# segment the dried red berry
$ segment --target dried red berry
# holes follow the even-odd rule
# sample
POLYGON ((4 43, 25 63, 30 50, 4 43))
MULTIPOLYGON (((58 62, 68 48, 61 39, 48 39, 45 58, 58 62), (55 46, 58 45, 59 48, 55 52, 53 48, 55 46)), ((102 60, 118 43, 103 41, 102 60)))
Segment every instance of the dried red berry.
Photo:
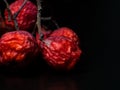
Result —
POLYGON ((79 59, 80 55, 81 55, 81 51, 78 45, 72 40, 64 36, 51 36, 41 42, 40 46, 41 44, 41 47, 43 56, 47 63, 56 69, 69 70, 73 68, 79 59))
POLYGON ((76 33, 71 29, 67 27, 62 27, 60 28, 59 28, 53 31, 53 33, 49 36, 64 36, 73 40, 74 42, 75 40, 75 43, 79 44, 79 39, 76 33))
MULTIPOLYGON (((18 25, 20 30, 28 30, 34 27, 36 21, 37 13, 37 9, 36 5, 35 5, 30 1, 28 0, 24 6, 19 13, 16 19, 17 19, 18 25)), ((23 4, 24 0, 16 0, 16 1, 11 4, 10 5, 10 9, 13 16, 17 11, 18 11, 22 4, 23 4)), ((12 21, 8 21, 8 12, 6 9, 4 13, 5 17, 5 21, 7 25, 13 27, 14 29, 14 23, 12 19, 12 21)))
POLYGON ((23 61, 28 60, 27 62, 29 62, 29 60, 33 58, 37 53, 37 47, 38 47, 36 42, 33 36, 29 33, 25 31, 19 30, 21 31, 16 31, 8 32, 2 35, 1 39, 0 40, 0 64, 4 64, 12 62, 25 62, 23 61))

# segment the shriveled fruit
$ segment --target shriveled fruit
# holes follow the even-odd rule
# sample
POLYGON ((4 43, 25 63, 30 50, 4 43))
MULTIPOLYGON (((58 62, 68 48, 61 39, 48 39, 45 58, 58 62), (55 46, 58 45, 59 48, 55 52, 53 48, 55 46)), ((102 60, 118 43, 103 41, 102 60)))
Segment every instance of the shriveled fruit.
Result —
POLYGON ((40 46, 41 46, 43 57, 47 63, 51 66, 56 69, 63 70, 71 70, 75 65, 79 59, 79 58, 81 54, 81 50, 77 44, 72 40, 64 36, 51 36, 41 42, 40 46))
MULTIPOLYGON (((18 23, 18 26, 20 30, 27 30, 28 31, 32 28, 33 28, 36 22, 37 14, 37 9, 36 5, 35 5, 30 1, 28 0, 24 6, 20 11, 16 19, 18 23)), ((16 1, 11 4, 10 3, 10 8, 12 15, 12 16, 11 19, 15 13, 19 10, 24 1, 25 0, 16 0, 16 1)), ((4 13, 5 19, 5 21, 7 25, 14 28, 14 24, 13 20, 9 21, 8 18, 8 13, 7 8, 4 13)))
POLYGON ((22 62, 27 63, 25 62, 29 63, 30 60, 36 56, 38 51, 37 48, 38 47, 36 42, 34 38, 31 34, 26 31, 20 30, 21 31, 16 31, 8 32, 2 35, 1 39, 0 40, 0 64, 5 64, 13 62, 20 63, 22 62))
POLYGON ((61 27, 57 29, 53 31, 54 32, 50 35, 53 36, 64 36, 71 39, 76 43, 79 44, 79 39, 77 35, 71 28, 65 27, 61 27))

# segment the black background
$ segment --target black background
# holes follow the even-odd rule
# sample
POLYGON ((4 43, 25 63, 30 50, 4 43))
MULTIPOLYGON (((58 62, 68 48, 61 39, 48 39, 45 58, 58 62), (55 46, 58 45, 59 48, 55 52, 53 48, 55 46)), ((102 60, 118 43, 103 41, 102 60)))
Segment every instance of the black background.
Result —
MULTIPOLYGON (((56 72, 49 67, 45 64, 43 63, 39 68, 35 68, 29 71, 32 71, 28 73, 20 73, 16 75, 15 73, 11 74, 8 73, 6 74, 1 73, 0 82, 0 90, 4 89, 9 90, 41 90, 105 90, 103 89, 109 90, 107 89, 120 90, 118 89, 119 83, 119 60, 117 56, 117 55, 119 51, 116 45, 120 45, 114 41, 120 42, 119 41, 119 33, 116 32, 119 30, 119 23, 120 25, 119 18, 120 14, 119 12, 120 8, 119 1, 113 0, 78 0, 80 1, 74 0, 43 0, 43 16, 53 16, 61 27, 66 26, 72 28, 78 35, 81 41, 81 48, 83 51, 83 53, 80 59, 80 60, 72 71, 67 73, 63 72, 56 72), (37 72, 33 71, 36 70, 37 72)), ((0 2, 0 7, 3 11, 5 7, 4 2, 0 1, 0 2)), ((10 4, 11 3, 15 0, 8 0, 10 4)), ((30 0, 35 3, 36 3, 35 0, 30 0)))

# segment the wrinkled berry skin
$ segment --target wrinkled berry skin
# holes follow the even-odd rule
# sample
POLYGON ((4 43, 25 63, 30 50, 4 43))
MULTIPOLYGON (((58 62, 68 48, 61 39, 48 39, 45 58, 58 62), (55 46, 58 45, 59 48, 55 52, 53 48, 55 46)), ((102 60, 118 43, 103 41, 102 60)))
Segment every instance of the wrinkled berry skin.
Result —
MULTIPOLYGON (((28 31, 32 29, 30 28, 33 28, 35 24, 37 16, 37 9, 36 5, 35 5, 30 1, 28 0, 27 2, 22 9, 18 15, 16 19, 17 19, 19 29, 22 30, 27 30, 28 31)), ((10 9, 13 16, 17 11, 18 11, 24 0, 16 0, 16 1, 11 4, 10 5, 10 9)), ((12 19, 12 21, 8 21, 8 12, 6 9, 4 13, 5 19, 6 26, 7 25, 13 28, 14 28, 14 23, 12 19)))
POLYGON ((52 36, 64 36, 71 39, 76 43, 79 44, 79 40, 80 41, 76 33, 71 29, 67 27, 61 27, 55 30, 54 31, 51 35, 52 36))
POLYGON ((20 63, 22 62, 26 63, 26 62, 28 63, 31 59, 35 57, 38 51, 37 48, 38 47, 36 42, 33 36, 29 33, 25 31, 21 30, 20 31, 16 31, 8 32, 2 35, 1 39, 0 40, 0 64, 8 64, 12 62, 20 63))
POLYGON ((41 42, 41 47, 43 56, 47 63, 55 69, 62 70, 71 70, 75 65, 79 59, 80 55, 81 55, 81 51, 77 44, 72 40, 64 36, 51 36, 41 42))

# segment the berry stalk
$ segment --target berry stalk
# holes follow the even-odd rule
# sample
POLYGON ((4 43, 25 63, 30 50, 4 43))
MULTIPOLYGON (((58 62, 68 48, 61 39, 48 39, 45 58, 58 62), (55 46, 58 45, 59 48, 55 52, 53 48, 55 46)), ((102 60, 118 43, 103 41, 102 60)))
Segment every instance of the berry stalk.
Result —
POLYGON ((7 7, 8 15, 9 13, 8 17, 8 21, 11 21, 13 19, 15 25, 15 29, 18 30, 19 30, 18 24, 16 18, 12 17, 12 14, 8 3, 7 0, 4 0, 5 3, 7 7))
POLYGON ((42 10, 41 1, 40 0, 36 0, 37 4, 37 10, 38 8, 37 15, 37 20, 36 25, 37 23, 38 32, 40 36, 40 39, 42 39, 43 35, 41 29, 41 8, 42 10))
POLYGON ((55 25, 57 29, 60 28, 60 27, 56 21, 54 20, 51 21, 55 24, 55 25))
POLYGON ((24 0, 24 1, 19 10, 12 16, 12 14, 8 3, 7 0, 4 0, 5 3, 7 7, 8 15, 9 13, 8 17, 8 21, 14 20, 12 21, 14 21, 15 29, 18 30, 19 30, 18 24, 16 18, 24 6, 28 0, 24 0))
POLYGON ((14 23, 15 25, 15 29, 18 30, 19 30, 18 24, 16 18, 24 6, 28 0, 24 0, 24 1, 20 8, 13 16, 14 23))
POLYGON ((4 0, 5 3, 7 8, 8 14, 8 21, 11 21, 11 17, 12 17, 11 11, 9 7, 9 5, 7 1, 8 0, 4 0))
POLYGON ((56 21, 51 17, 41 17, 41 20, 46 21, 50 21, 51 20, 54 25, 55 25, 57 29, 60 28, 60 27, 56 21))
POLYGON ((13 16, 13 18, 16 18, 24 6, 28 0, 24 0, 24 1, 20 8, 13 16))

